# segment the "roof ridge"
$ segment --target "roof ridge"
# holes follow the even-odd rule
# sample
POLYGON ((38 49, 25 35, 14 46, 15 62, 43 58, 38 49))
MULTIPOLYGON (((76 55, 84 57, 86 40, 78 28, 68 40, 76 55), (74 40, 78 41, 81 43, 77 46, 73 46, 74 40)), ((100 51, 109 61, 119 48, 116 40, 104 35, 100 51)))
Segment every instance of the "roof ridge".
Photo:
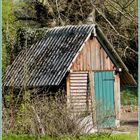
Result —
POLYGON ((83 26, 88 27, 88 26, 95 27, 97 25, 95 24, 83 24, 79 25, 71 25, 57 26, 49 28, 48 28, 47 32, 55 29, 61 29, 71 27, 81 27, 81 26, 85 27, 83 26))

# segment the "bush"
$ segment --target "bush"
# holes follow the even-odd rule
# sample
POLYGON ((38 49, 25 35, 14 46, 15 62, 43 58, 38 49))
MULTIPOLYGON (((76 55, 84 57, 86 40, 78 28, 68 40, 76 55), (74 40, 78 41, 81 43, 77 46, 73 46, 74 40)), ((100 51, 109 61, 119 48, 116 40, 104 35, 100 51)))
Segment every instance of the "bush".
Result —
POLYGON ((127 90, 123 90, 121 93, 121 104, 124 105, 138 105, 138 99, 137 90, 135 89, 130 89, 132 90, 128 89, 127 90))
MULTIPOLYGON (((3 129, 4 133, 9 134, 13 133, 14 134, 19 134, 40 135, 47 135, 52 137, 65 136, 74 136, 79 137, 82 133, 86 134, 90 132, 91 131, 97 132, 98 136, 102 133, 106 133, 109 137, 111 134, 113 129, 106 130, 102 130, 102 128, 98 127, 98 125, 100 126, 108 124, 111 122, 113 113, 110 114, 110 110, 109 109, 106 113, 104 112, 102 113, 98 120, 94 123, 94 127, 97 129, 93 129, 93 115, 89 114, 72 113, 70 108, 68 108, 66 102, 65 93, 63 90, 59 91, 55 94, 48 95, 48 90, 47 93, 41 93, 43 92, 38 93, 35 91, 31 93, 31 91, 28 91, 20 92, 20 94, 14 94, 10 93, 9 95, 4 94, 3 99, 4 100, 3 105, 3 129), (33 94, 33 93, 37 93, 38 94, 33 94)), ((96 104, 96 109, 100 108, 100 105, 96 104)))
POLYGON ((13 133, 16 134, 21 134, 42 135, 48 135, 52 137, 57 136, 66 135, 77 136, 81 135, 82 130, 83 130, 85 126, 84 122, 81 126, 81 121, 79 118, 82 116, 79 114, 76 115, 71 113, 70 112, 66 105, 66 97, 59 94, 55 96, 52 96, 48 97, 47 94, 39 94, 33 97, 31 97, 29 92, 24 92, 25 96, 23 96, 24 102, 23 101, 18 104, 18 107, 15 103, 15 102, 11 105, 13 106, 5 107, 3 104, 3 129, 4 133, 9 134, 13 133))

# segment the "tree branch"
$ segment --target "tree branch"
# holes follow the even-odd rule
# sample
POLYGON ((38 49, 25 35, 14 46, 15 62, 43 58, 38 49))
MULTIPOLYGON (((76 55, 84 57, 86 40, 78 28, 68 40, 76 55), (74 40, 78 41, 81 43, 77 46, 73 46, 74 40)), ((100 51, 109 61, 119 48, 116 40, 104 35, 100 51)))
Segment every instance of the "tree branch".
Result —
POLYGON ((56 4, 58 15, 59 20, 62 26, 64 25, 63 20, 61 18, 59 10, 58 1, 56 0, 56 4))
MULTIPOLYGON (((124 14, 126 13, 124 13, 116 7, 115 7, 111 1, 110 0, 106 1, 109 2, 113 8, 119 12, 126 18, 131 21, 133 20, 129 17, 124 14)), ((133 18, 134 20, 134 17, 133 18)))
POLYGON ((34 113, 38 123, 40 126, 41 131, 43 135, 45 135, 45 131, 40 119, 40 118, 37 113, 34 107, 32 105, 31 107, 34 113))
POLYGON ((127 49, 131 50, 131 51, 137 55, 138 55, 138 52, 137 52, 131 48, 127 46, 124 51, 124 55, 126 58, 126 53, 127 49))
POLYGON ((99 14, 105 19, 112 28, 116 33, 116 35, 117 35, 127 40, 128 40, 130 39, 120 34, 112 24, 105 16, 101 11, 99 11, 93 3, 91 3, 92 5, 99 14))

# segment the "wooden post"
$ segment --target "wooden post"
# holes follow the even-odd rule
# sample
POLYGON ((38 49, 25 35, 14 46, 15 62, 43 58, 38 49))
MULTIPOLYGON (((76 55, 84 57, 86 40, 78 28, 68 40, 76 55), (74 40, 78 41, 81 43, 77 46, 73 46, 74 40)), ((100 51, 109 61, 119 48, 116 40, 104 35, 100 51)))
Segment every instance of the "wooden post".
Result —
POLYGON ((115 76, 114 89, 114 96, 115 100, 114 98, 115 102, 115 107, 116 121, 116 126, 119 127, 120 125, 120 113, 121 109, 120 111, 121 104, 120 106, 120 81, 119 74, 115 74, 117 75, 113 75, 115 76))
POLYGON ((94 91, 94 73, 91 71, 89 71, 89 77, 90 89, 91 103, 91 108, 92 116, 93 126, 96 126, 96 105, 94 91))
POLYGON ((69 109, 70 105, 70 73, 66 79, 66 83, 68 84, 66 84, 67 92, 67 106, 69 109))

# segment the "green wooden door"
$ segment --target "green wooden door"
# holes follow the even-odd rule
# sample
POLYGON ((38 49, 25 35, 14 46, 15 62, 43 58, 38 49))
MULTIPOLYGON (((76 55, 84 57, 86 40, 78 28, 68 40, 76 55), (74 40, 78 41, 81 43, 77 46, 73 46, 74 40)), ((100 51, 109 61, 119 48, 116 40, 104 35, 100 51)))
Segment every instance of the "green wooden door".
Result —
POLYGON ((94 75, 94 82, 95 92, 96 108, 96 117, 97 127, 103 128, 114 127, 115 125, 115 113, 114 96, 114 79, 113 72, 95 72, 94 75))

